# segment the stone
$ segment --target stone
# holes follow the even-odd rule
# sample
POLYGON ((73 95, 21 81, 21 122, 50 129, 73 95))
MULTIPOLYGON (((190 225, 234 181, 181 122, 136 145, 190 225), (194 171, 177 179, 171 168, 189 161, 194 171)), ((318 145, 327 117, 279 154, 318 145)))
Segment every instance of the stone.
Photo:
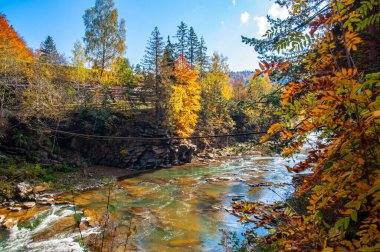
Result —
POLYGON ((46 197, 41 197, 37 199, 37 203, 43 205, 53 205, 55 202, 54 198, 46 197))
POLYGON ((31 193, 32 191, 33 193, 33 185, 32 187, 29 183, 25 182, 18 183, 16 187, 18 191, 18 194, 22 199, 27 197, 27 195, 31 193))
POLYGON ((9 207, 8 210, 12 212, 19 212, 23 209, 21 207, 17 206, 13 207, 9 207))
POLYGON ((37 193, 42 192, 50 188, 52 186, 48 183, 43 183, 38 185, 34 188, 34 192, 37 193))
POLYGON ((24 208, 29 209, 34 208, 36 204, 35 202, 23 202, 22 204, 24 208))
POLYGON ((5 221, 2 225, 2 226, 8 230, 9 230, 15 226, 16 224, 17 226, 17 220, 15 220, 9 219, 5 221))
POLYGON ((241 200, 242 197, 238 196, 234 196, 233 198, 232 196, 232 201, 237 201, 241 200))
POLYGON ((84 227, 82 228, 94 227, 95 223, 95 221, 90 217, 82 217, 81 220, 81 224, 80 222, 81 228, 84 227))
POLYGON ((158 147, 159 146, 153 146, 152 151, 153 149, 153 151, 156 155, 160 155, 166 152, 166 149, 158 147))

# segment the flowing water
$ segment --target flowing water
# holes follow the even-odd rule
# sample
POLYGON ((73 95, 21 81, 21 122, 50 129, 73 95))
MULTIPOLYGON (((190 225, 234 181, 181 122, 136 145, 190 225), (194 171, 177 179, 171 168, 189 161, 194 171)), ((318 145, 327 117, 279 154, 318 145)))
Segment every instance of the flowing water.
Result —
MULTIPOLYGON (((228 213, 224 208, 230 208, 232 200, 242 200, 270 202, 277 201, 292 191, 291 176, 286 170, 285 165, 290 165, 294 162, 279 157, 261 156, 251 156, 226 159, 219 164, 201 165, 188 165, 159 170, 133 178, 118 182, 111 190, 110 203, 115 206, 116 211, 113 215, 117 221, 116 238, 114 246, 119 252, 123 250, 130 217, 137 230, 128 243, 128 248, 140 251, 221 251, 222 229, 232 231, 241 234, 246 227, 238 222, 238 218, 228 213), (279 187, 265 188, 249 194, 250 184, 257 184, 263 182, 269 182, 283 185, 279 187)), ((78 242, 80 235, 78 229, 74 227, 74 209, 72 205, 54 206, 40 213, 30 220, 6 232, 0 233, 0 251, 83 251, 78 242)), ((78 209, 84 209, 100 216, 105 212, 108 192, 108 187, 82 193, 74 199, 78 209)), ((82 231, 82 236, 87 237, 98 234, 99 230, 95 228, 90 228, 82 231)), ((264 234, 265 230, 256 230, 264 234)), ((297 159, 303 159, 302 155, 297 159)))

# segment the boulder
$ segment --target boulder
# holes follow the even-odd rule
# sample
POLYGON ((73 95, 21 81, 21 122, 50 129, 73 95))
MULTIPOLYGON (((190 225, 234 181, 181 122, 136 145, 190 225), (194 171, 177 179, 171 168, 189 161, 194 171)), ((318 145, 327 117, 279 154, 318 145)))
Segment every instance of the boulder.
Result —
POLYGON ((28 195, 29 194, 33 192, 33 186, 26 182, 22 182, 16 185, 19 197, 22 199, 26 198, 28 195))
POLYGON ((36 204, 35 202, 23 202, 22 205, 24 208, 29 209, 34 208, 36 204))
POLYGON ((54 199, 53 195, 49 194, 41 194, 43 195, 38 195, 36 198, 37 203, 43 205, 53 205, 55 203, 55 199, 54 199))
POLYGON ((43 205, 53 205, 55 202, 54 198, 42 197, 43 198, 38 198, 37 201, 38 204, 43 205))
POLYGON ((9 219, 6 220, 6 221, 2 223, 2 227, 3 227, 8 230, 9 230, 15 226, 16 224, 17 226, 17 220, 9 219))
POLYGON ((81 220, 80 225, 81 229, 86 229, 90 227, 94 227, 95 225, 95 221, 90 217, 82 217, 81 220))
POLYGON ((19 212, 23 209, 21 207, 17 206, 15 207, 9 207, 8 210, 12 212, 19 212))

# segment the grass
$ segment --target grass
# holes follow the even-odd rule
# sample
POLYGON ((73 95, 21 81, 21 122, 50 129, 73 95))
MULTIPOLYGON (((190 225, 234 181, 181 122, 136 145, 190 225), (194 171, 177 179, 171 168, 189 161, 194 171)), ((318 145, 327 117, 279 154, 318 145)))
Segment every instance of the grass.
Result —
POLYGON ((25 181, 29 182, 30 184, 37 185, 42 183, 51 182, 53 183, 57 181, 60 176, 64 173, 68 173, 77 172, 78 168, 72 166, 66 163, 60 164, 53 167, 44 167, 37 163, 31 163, 23 161, 17 161, 11 157, 2 155, 0 157, 0 201, 7 199, 11 199, 17 197, 16 188, 17 183, 25 181))

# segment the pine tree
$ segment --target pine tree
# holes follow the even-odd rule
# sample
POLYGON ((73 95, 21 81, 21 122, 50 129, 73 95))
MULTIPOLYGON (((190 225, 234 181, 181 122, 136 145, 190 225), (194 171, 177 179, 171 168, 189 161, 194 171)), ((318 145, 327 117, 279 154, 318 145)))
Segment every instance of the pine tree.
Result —
POLYGON ((207 49, 203 36, 202 36, 198 45, 197 55, 197 59, 196 60, 199 67, 200 74, 203 75, 204 75, 205 72, 207 67, 208 61, 207 53, 207 49))
POLYGON ((161 81, 160 77, 161 73, 161 66, 163 55, 164 45, 163 40, 157 27, 155 27, 148 42, 145 53, 143 63, 148 76, 147 80, 152 80, 154 88, 155 98, 156 116, 158 120, 162 115, 162 102, 161 81))
POLYGON ((64 57, 58 53, 55 42, 51 36, 47 36, 47 38, 41 44, 39 52, 40 53, 39 58, 40 61, 46 63, 57 64, 57 65, 66 63, 65 62, 64 57))
POLYGON ((188 35, 187 44, 188 42, 188 48, 186 54, 186 56, 190 65, 193 66, 195 64, 197 56, 197 51, 199 50, 200 44, 198 40, 198 38, 193 28, 194 27, 190 27, 188 35))
POLYGON ((125 22, 122 18, 119 24, 118 21, 118 12, 114 5, 113 0, 96 0, 94 7, 86 10, 84 16, 83 16, 85 28, 85 35, 84 40, 86 48, 86 52, 93 64, 93 67, 100 69, 100 75, 103 75, 104 70, 109 69, 116 62, 118 58, 122 57, 126 49, 125 42, 126 37, 125 22))
POLYGON ((182 21, 178 27, 177 27, 178 29, 176 33, 176 37, 178 41, 175 45, 176 53, 176 57, 180 56, 183 57, 186 55, 187 48, 188 44, 188 28, 186 24, 182 21))

